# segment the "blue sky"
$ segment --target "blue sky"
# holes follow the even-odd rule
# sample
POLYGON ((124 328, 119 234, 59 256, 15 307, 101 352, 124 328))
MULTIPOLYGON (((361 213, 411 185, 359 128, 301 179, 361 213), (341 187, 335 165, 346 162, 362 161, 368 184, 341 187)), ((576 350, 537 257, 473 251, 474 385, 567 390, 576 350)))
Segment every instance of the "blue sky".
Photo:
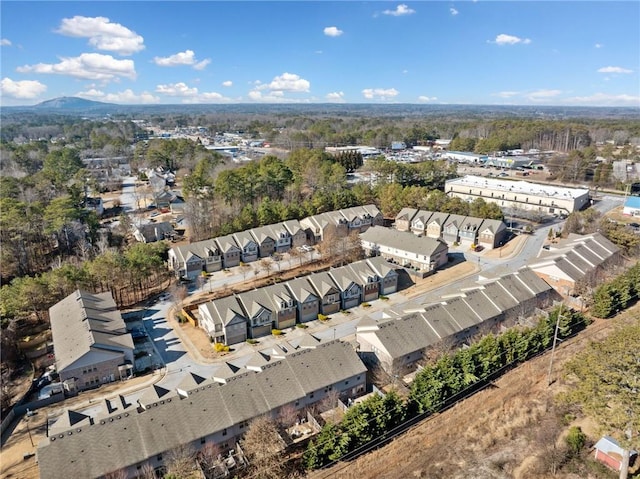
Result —
POLYGON ((296 102, 485 104, 605 106, 640 106, 640 2, 579 1, 449 1, 389 2, 323 1, 247 2, 186 1, 42 2, 1 1, 1 105, 28 105, 59 96, 77 96, 93 100, 125 104, 236 103, 277 103, 296 102))

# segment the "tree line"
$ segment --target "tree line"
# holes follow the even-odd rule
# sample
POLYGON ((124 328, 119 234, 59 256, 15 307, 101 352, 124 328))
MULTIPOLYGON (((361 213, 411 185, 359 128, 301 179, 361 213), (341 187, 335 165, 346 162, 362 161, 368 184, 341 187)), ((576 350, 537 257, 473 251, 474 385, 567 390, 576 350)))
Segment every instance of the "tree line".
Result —
POLYGON ((593 291, 592 303, 590 309, 592 315, 598 318, 608 318, 616 313, 625 309, 636 302, 640 293, 640 263, 636 263, 635 265, 615 278, 602 284, 593 291))
POLYGON ((432 414, 441 410, 499 373, 532 357, 551 346, 558 325, 558 339, 566 338, 586 327, 589 320, 582 314, 561 306, 556 308, 545 317, 540 318, 536 326, 512 328, 499 335, 489 334, 466 348, 443 354, 433 362, 424 366, 417 374, 413 382, 407 399, 403 400, 394 392, 383 397, 374 396, 349 409, 340 423, 326 423, 317 437, 310 441, 304 455, 304 464, 307 469, 318 469, 339 460, 347 454, 372 441, 379 440, 403 422, 432 414))

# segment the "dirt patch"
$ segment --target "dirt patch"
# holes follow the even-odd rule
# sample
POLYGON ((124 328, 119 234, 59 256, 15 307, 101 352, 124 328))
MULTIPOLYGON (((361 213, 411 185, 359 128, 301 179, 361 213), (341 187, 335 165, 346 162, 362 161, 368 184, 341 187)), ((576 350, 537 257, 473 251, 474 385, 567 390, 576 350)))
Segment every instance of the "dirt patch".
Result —
MULTIPOLYGON (((557 438, 562 434, 562 429, 553 419, 552 398, 563 386, 561 380, 548 385, 549 352, 524 364, 497 380, 492 387, 484 390, 444 412, 415 427, 386 446, 348 463, 341 463, 329 469, 309 474, 311 479, 328 478, 379 479, 411 478, 450 479, 472 477, 476 479, 539 478, 550 477, 549 464, 557 438)), ((600 341, 614 330, 616 323, 636 321, 640 312, 639 304, 612 321, 597 320, 581 334, 562 343, 556 350, 554 366, 557 378, 561 378, 563 364, 592 341, 600 341)), ((568 478, 577 476, 562 471, 554 477, 568 478)), ((593 428, 585 427, 582 431, 593 433, 593 428)))

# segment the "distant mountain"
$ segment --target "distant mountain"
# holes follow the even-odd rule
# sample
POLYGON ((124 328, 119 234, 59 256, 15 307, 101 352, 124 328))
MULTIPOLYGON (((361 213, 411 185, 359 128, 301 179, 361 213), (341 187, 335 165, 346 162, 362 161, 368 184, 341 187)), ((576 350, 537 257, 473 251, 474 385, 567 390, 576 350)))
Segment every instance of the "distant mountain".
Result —
POLYGON ((117 106, 113 104, 88 100, 76 97, 59 97, 36 104, 33 108, 36 109, 75 110, 89 110, 117 106))

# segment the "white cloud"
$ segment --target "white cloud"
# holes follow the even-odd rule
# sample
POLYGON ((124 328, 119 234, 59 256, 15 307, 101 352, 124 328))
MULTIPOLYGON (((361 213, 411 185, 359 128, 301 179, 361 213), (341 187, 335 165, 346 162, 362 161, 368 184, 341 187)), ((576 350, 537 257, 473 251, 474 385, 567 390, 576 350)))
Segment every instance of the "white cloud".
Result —
POLYGON ((599 49, 603 47, 603 45, 599 43, 597 43, 593 46, 597 49, 599 49))
POLYGON ((12 44, 12 43, 9 39, 3 38, 0 41, 0 46, 11 46, 12 44))
POLYGON ((222 83, 222 86, 226 87, 230 87, 233 86, 233 82, 231 80, 227 80, 222 83))
POLYGON ((396 16, 400 16, 409 15, 415 13, 415 10, 414 10, 410 8, 405 4, 399 4, 396 8, 395 10, 387 10, 383 11, 383 14, 387 15, 396 16))
POLYGON ((391 88, 387 89, 375 88, 377 89, 366 89, 362 90, 363 96, 367 99, 374 99, 379 98, 377 99, 385 100, 393 98, 399 94, 399 93, 395 88, 391 88))
POLYGON ((531 40, 527 38, 521 38, 516 36, 505 34, 498 34, 494 41, 488 40, 489 43, 495 43, 499 45, 508 45, 521 44, 519 43, 526 44, 530 44, 531 40))
POLYGON ((597 72, 602 73, 611 73, 626 74, 633 73, 633 70, 627 69, 620 67, 610 66, 606 66, 608 67, 603 67, 597 70, 597 72))
POLYGON ((109 18, 103 17, 93 17, 75 16, 72 18, 67 18, 63 19, 57 33, 67 36, 85 38, 89 38, 89 44, 99 50, 113 51, 121 55, 129 55, 145 49, 143 37, 120 24, 110 22, 109 18))
POLYGON ((325 27, 323 31, 326 36, 335 37, 337 37, 343 34, 343 31, 334 26, 329 26, 331 27, 325 27))
POLYGON ((183 66, 181 65, 191 66, 197 70, 202 70, 212 61, 209 59, 198 61, 195 57, 195 53, 191 50, 185 50, 184 52, 180 52, 166 57, 154 57, 153 61, 156 65, 166 67, 183 66))
POLYGON ((341 91, 337 92, 331 92, 326 95, 326 99, 331 102, 343 102, 344 100, 344 93, 341 91))
POLYGON ((25 65, 16 69, 21 73, 31 73, 54 74, 66 75, 83 79, 103 81, 112 81, 122 77, 133 79, 137 78, 133 60, 118 60, 111 56, 97 53, 84 53, 77 57, 63 57, 59 63, 55 64, 49 64, 41 63, 33 65, 25 65))
POLYGON ((230 99, 217 92, 199 92, 198 87, 189 87, 185 82, 177 82, 179 83, 157 85, 155 92, 172 97, 177 97, 181 98, 182 103, 194 104, 205 103, 218 103, 231 101, 230 99))
POLYGON ((539 90, 526 94, 527 99, 533 102, 540 102, 547 101, 556 97, 560 95, 563 92, 560 90, 539 90))
POLYGON ((4 95, 17 99, 35 99, 47 90, 47 86, 37 81, 29 80, 15 81, 5 76, 0 83, 0 92, 4 95))
POLYGON ((260 91, 252 90, 254 91, 250 91, 248 95, 250 99, 257 101, 260 101, 262 98, 262 94, 260 91))
POLYGON ((146 91, 136 95, 130 88, 123 91, 114 93, 105 93, 99 90, 92 89, 83 92, 78 92, 75 96, 109 103, 130 104, 154 104, 160 102, 160 98, 146 91))
POLYGON ((298 92, 308 92, 310 87, 310 82, 300 77, 299 75, 285 72, 281 75, 276 77, 268 84, 258 84, 257 89, 264 90, 298 92))
POLYGON ((459 11, 456 9, 452 7, 450 9, 450 13, 453 17, 454 16, 458 15, 459 11))
POLYGON ((433 97, 423 96, 422 95, 418 97, 418 101, 423 102, 437 101, 437 97, 433 97))
POLYGON ((492 94, 492 96, 496 96, 502 98, 511 98, 520 94, 520 92, 514 91, 503 91, 496 93, 492 94))
POLYGON ((640 107, 640 96, 628 95, 626 94, 614 95, 603 93, 596 93, 588 96, 574 97, 567 98, 566 103, 579 105, 602 106, 627 106, 640 107))
POLYGON ((191 88, 187 86, 184 82, 180 82, 172 84, 157 85, 155 92, 171 96, 193 96, 198 94, 198 89, 195 87, 191 88))

